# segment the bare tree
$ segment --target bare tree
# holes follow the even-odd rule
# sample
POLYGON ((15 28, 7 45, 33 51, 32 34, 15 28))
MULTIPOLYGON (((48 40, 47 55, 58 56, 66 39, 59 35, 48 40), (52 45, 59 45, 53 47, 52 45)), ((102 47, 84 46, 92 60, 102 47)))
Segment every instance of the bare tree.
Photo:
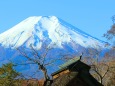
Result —
POLYGON ((87 64, 91 65, 91 70, 90 71, 91 73, 100 83, 105 85, 106 82, 110 82, 108 81, 110 77, 111 76, 107 77, 107 76, 111 74, 110 73, 113 68, 109 63, 108 60, 110 60, 110 58, 107 58, 99 59, 99 52, 98 51, 93 49, 89 49, 89 57, 84 57, 83 61, 86 63, 89 63, 87 64))
POLYGON ((23 57, 24 56, 25 58, 27 58, 28 61, 31 61, 29 63, 26 64, 37 64, 39 68, 39 70, 43 73, 44 76, 44 79, 45 79, 45 83, 44 83, 44 86, 50 86, 51 82, 50 81, 52 80, 50 78, 48 74, 46 66, 54 62, 55 60, 53 60, 47 63, 45 63, 46 58, 51 49, 54 49, 50 47, 46 47, 46 46, 44 47, 44 52, 41 52, 42 54, 40 55, 37 50, 35 50, 33 46, 30 46, 31 49, 31 52, 28 53, 31 53, 33 55, 29 56, 30 54, 28 55, 27 52, 25 52, 26 50, 24 48, 23 49, 22 48, 21 49, 19 48, 17 49, 23 57), (22 51, 23 50, 23 51, 22 51), (31 57, 32 56, 32 57, 31 57))
POLYGON ((104 85, 103 81, 105 77, 110 70, 110 66, 105 63, 101 62, 97 64, 92 63, 94 64, 90 66, 92 66, 92 71, 90 72, 95 71, 91 74, 94 75, 102 85, 103 83, 104 85), (95 72, 95 73, 94 74, 94 72, 95 72))

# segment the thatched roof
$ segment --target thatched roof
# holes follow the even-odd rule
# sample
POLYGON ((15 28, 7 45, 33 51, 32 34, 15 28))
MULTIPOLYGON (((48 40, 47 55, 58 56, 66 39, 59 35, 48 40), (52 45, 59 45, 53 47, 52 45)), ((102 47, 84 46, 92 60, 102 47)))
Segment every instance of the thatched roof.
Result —
POLYGON ((58 70, 55 72, 51 74, 53 76, 60 73, 61 72, 68 69, 71 71, 73 71, 75 67, 75 71, 77 69, 78 70, 82 68, 83 69, 88 69, 89 71, 90 68, 91 67, 86 64, 80 61, 79 58, 74 58, 69 60, 63 64, 59 66, 59 70, 58 70))
POLYGON ((75 58, 77 57, 73 58, 69 60, 63 64, 59 66, 59 70, 58 70, 50 75, 52 75, 52 76, 61 72, 67 69, 69 69, 69 66, 75 63, 79 60, 79 58, 75 58))
POLYGON ((87 84, 85 83, 77 77, 78 73, 76 72, 69 72, 71 73, 63 74, 63 75, 59 77, 54 80, 52 85, 50 86, 87 86, 87 84))

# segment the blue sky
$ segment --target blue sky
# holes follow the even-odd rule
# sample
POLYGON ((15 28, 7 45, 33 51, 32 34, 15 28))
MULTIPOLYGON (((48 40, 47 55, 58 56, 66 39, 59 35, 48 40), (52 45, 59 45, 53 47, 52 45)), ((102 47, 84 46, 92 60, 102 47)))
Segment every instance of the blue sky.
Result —
POLYGON ((114 14, 115 16, 115 0, 0 0, 0 33, 1 33, 9 29, 23 20, 31 16, 51 16, 53 15, 58 17, 64 20, 82 30, 89 34, 102 40, 105 40, 102 36, 110 27, 112 24, 111 18, 114 14))

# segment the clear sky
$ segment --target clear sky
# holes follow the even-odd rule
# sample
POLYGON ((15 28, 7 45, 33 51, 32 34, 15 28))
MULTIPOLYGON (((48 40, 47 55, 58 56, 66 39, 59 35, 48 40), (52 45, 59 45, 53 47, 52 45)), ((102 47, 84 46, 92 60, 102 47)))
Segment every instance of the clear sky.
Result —
POLYGON ((115 0, 0 0, 0 33, 1 33, 9 29, 23 20, 31 16, 51 16, 53 15, 58 17, 73 25, 89 34, 102 40, 105 40, 102 36, 110 27, 112 24, 111 18, 114 14, 115 16, 115 0))

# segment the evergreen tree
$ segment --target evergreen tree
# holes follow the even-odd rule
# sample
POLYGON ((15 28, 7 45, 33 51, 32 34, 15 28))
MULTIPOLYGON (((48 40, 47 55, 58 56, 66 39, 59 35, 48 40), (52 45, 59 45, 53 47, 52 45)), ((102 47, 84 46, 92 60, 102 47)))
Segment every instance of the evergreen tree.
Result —
POLYGON ((6 63, 8 64, 3 64, 1 68, 0 69, 0 86, 17 86, 13 84, 17 83, 16 82, 16 77, 20 75, 19 74, 16 70, 13 69, 13 64, 11 63, 6 63))

